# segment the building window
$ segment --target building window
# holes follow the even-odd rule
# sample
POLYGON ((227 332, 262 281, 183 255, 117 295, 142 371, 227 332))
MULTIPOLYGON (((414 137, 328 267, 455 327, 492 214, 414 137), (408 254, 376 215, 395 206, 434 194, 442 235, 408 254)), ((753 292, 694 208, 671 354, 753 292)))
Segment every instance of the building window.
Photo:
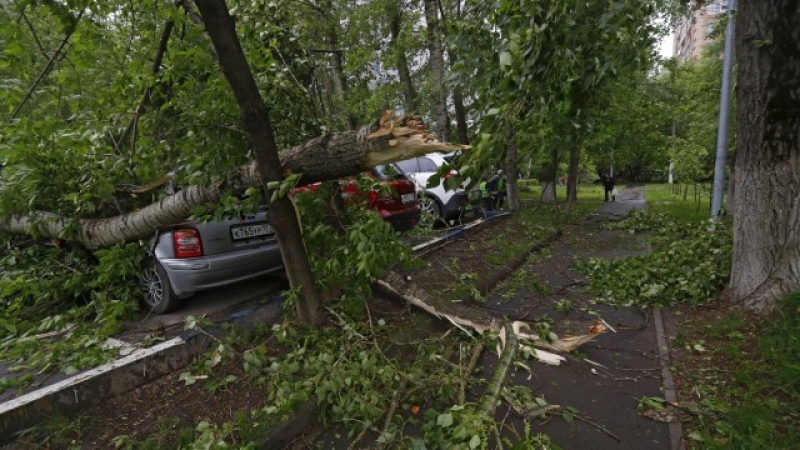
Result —
POLYGON ((727 11, 727 0, 715 0, 706 7, 706 11, 711 14, 716 15, 723 13, 727 11))

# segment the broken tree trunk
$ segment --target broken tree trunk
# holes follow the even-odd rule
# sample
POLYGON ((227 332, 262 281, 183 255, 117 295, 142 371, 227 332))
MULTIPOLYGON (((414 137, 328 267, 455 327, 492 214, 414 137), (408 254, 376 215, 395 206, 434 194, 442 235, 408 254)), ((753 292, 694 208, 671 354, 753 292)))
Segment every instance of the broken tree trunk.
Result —
MULTIPOLYGON (((195 206, 217 203, 224 188, 240 192, 250 186, 259 186, 266 183, 259 176, 255 160, 228 171, 226 179, 207 186, 188 186, 177 193, 132 213, 104 219, 76 219, 42 211, 26 214, 14 214, 0 219, 0 231, 18 234, 70 240, 91 249, 107 247, 123 242, 149 238, 158 230, 184 221, 195 206), (75 230, 73 235, 64 235, 68 228, 75 230)), ((382 119, 357 131, 329 134, 315 138, 303 144, 280 153, 280 163, 285 173, 300 174, 299 185, 320 181, 333 180, 357 174, 376 165, 397 161, 437 151, 447 152, 470 147, 437 141, 427 134, 418 117, 392 119, 387 113, 382 119)))

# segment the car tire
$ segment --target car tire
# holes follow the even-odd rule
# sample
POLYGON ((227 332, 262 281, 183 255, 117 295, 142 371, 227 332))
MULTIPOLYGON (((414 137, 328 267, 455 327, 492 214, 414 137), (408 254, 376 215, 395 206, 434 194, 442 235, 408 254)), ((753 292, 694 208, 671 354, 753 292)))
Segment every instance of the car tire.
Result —
POLYGON ((443 215, 442 208, 439 203, 438 200, 431 196, 426 195, 421 197, 420 206, 423 211, 427 211, 434 216, 435 219, 443 219, 443 215))
POLYGON ((180 301, 173 292, 170 281, 163 267, 155 261, 150 261, 143 269, 141 279, 142 296, 141 301, 142 305, 148 312, 161 315, 174 310, 179 307, 180 301))

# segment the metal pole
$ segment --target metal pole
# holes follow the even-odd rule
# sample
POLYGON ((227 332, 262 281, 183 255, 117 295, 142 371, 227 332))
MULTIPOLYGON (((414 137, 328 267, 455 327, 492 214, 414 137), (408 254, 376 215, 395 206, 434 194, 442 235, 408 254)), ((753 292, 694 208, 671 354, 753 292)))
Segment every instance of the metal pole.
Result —
POLYGON ((711 217, 718 218, 721 209, 724 189, 726 154, 730 97, 731 73, 734 48, 735 18, 733 13, 736 8, 736 0, 728 0, 728 22, 726 30, 721 93, 719 126, 718 130, 713 188, 712 194, 711 217))

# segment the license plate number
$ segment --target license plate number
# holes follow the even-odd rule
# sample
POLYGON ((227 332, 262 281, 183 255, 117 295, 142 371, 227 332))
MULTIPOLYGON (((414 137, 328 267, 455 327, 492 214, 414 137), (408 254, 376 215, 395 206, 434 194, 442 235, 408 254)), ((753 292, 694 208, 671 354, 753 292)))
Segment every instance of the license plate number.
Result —
POLYGON ((241 240, 268 235, 274 233, 268 224, 254 224, 252 225, 237 226, 231 228, 231 232, 233 240, 241 240))
POLYGON ((401 197, 401 202, 405 204, 409 203, 414 201, 416 197, 414 193, 408 193, 406 194, 402 194, 401 197))

